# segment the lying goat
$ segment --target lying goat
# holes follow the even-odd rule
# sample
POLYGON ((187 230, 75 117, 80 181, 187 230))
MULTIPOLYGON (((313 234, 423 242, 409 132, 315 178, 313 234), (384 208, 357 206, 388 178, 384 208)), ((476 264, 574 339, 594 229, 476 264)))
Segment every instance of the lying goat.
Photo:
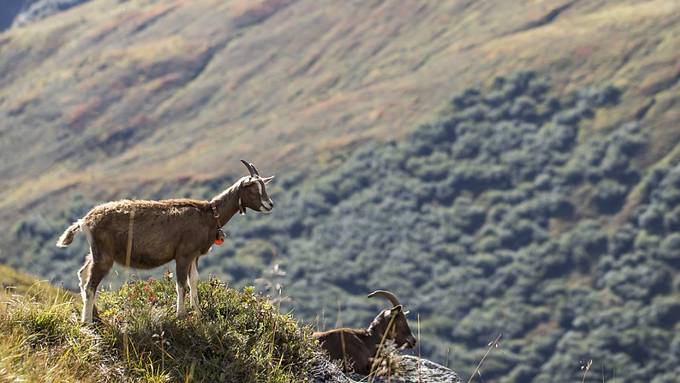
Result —
POLYGON ((354 371, 367 376, 371 371, 373 360, 376 356, 380 344, 386 340, 393 340, 399 348, 403 346, 410 348, 415 346, 417 339, 412 335, 405 316, 409 311, 404 312, 402 307, 395 295, 388 291, 378 290, 368 295, 368 297, 383 296, 390 301, 393 307, 382 311, 366 329, 339 328, 323 332, 314 332, 313 337, 318 340, 324 350, 328 353, 331 360, 342 360, 345 369, 351 366, 354 371))
POLYGON ((185 316, 184 300, 188 282, 190 290, 190 302, 198 316, 199 314, 197 283, 198 278, 197 265, 198 258, 208 252, 213 243, 219 243, 224 238, 221 229, 237 211, 244 215, 247 208, 269 214, 273 208, 273 203, 267 194, 265 186, 274 176, 262 178, 253 164, 242 160, 251 175, 242 178, 210 201, 175 199, 158 201, 122 200, 98 205, 67 229, 58 240, 57 247, 66 247, 71 243, 77 231, 83 231, 91 248, 83 266, 78 272, 83 303, 82 322, 87 323, 92 321, 97 287, 116 262, 131 268, 148 269, 160 266, 174 260, 176 264, 177 316, 185 316))

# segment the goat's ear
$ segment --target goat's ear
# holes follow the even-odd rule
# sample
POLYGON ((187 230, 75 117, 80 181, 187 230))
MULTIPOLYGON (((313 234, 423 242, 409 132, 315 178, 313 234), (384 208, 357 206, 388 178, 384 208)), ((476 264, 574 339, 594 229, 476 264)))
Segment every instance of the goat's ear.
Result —
POLYGON ((401 305, 397 305, 390 310, 391 314, 397 314, 403 310, 403 306, 401 305))
POLYGON ((264 184, 268 184, 275 176, 268 176, 270 177, 266 177, 261 180, 263 180, 264 184))
POLYGON ((245 177, 241 182, 239 186, 242 187, 244 187, 252 184, 253 182, 252 178, 250 177, 245 177))

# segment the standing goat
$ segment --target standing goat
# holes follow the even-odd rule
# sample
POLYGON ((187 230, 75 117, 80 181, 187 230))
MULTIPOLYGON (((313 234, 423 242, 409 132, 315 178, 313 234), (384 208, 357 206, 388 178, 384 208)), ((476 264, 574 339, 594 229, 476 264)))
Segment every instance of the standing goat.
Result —
POLYGON ((388 291, 378 290, 368 295, 368 297, 381 296, 387 298, 394 307, 382 311, 375 318, 367 329, 340 328, 322 332, 313 332, 313 337, 318 340, 322 347, 328 354, 331 360, 343 360, 343 366, 346 370, 351 366, 354 371, 367 376, 371 371, 372 364, 382 342, 392 339, 398 347, 404 346, 411 348, 415 346, 417 340, 412 334, 405 316, 409 311, 404 311, 396 296, 388 291))
POLYGON ((274 207, 264 187, 274 176, 262 178, 252 163, 241 160, 251 175, 241 178, 210 201, 175 199, 158 201, 124 200, 105 203, 95 207, 80 219, 67 228, 57 241, 57 247, 66 247, 71 243, 77 231, 84 231, 90 247, 85 263, 78 273, 83 304, 82 322, 89 323, 96 312, 95 299, 98 286, 115 262, 131 268, 148 269, 160 266, 175 259, 176 265, 177 315, 182 318, 186 315, 184 302, 188 279, 190 291, 190 302, 198 316, 199 314, 197 283, 198 278, 197 259, 208 252, 213 243, 223 239, 221 228, 238 212, 244 215, 247 208, 269 214, 274 207))

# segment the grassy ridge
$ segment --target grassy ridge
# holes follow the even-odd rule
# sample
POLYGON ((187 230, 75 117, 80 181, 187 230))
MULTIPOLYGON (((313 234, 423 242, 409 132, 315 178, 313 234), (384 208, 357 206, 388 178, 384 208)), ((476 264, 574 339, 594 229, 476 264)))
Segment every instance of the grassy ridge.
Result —
MULTIPOLYGON (((177 320, 172 306, 175 298, 174 283, 169 279, 126 284, 118 291, 101 293, 98 302, 103 322, 91 328, 79 325, 76 299, 73 295, 44 285, 34 284, 22 295, 3 295, 0 307, 0 381, 26 380, 40 382, 124 382, 131 381, 160 382, 183 381, 268 382, 294 382, 305 381, 313 360, 314 345, 309 328, 300 328, 290 316, 278 314, 278 309, 249 290, 239 292, 227 288, 217 280, 201 283, 199 288, 203 317, 197 318, 194 314, 185 320, 177 320)), ((3 279, 9 270, 2 269, 3 279)))
POLYGON ((58 295, 59 294, 59 290, 45 282, 37 282, 35 277, 30 276, 24 273, 19 272, 14 269, 0 264, 0 287, 2 287, 0 294, 4 294, 3 297, 14 294, 19 295, 25 295, 29 293, 34 294, 43 294, 41 300, 48 300, 58 295))

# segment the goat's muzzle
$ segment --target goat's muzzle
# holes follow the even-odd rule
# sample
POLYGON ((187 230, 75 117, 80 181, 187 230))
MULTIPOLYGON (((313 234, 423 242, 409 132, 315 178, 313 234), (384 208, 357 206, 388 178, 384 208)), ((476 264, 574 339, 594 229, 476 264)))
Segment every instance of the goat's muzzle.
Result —
POLYGON ((272 201, 271 200, 266 202, 265 201, 261 201, 261 205, 259 209, 259 211, 265 214, 270 214, 273 209, 274 205, 272 201))
POLYGON ((417 341, 415 337, 414 336, 410 336, 406 338, 405 344, 404 344, 406 348, 414 348, 416 345, 417 341))

